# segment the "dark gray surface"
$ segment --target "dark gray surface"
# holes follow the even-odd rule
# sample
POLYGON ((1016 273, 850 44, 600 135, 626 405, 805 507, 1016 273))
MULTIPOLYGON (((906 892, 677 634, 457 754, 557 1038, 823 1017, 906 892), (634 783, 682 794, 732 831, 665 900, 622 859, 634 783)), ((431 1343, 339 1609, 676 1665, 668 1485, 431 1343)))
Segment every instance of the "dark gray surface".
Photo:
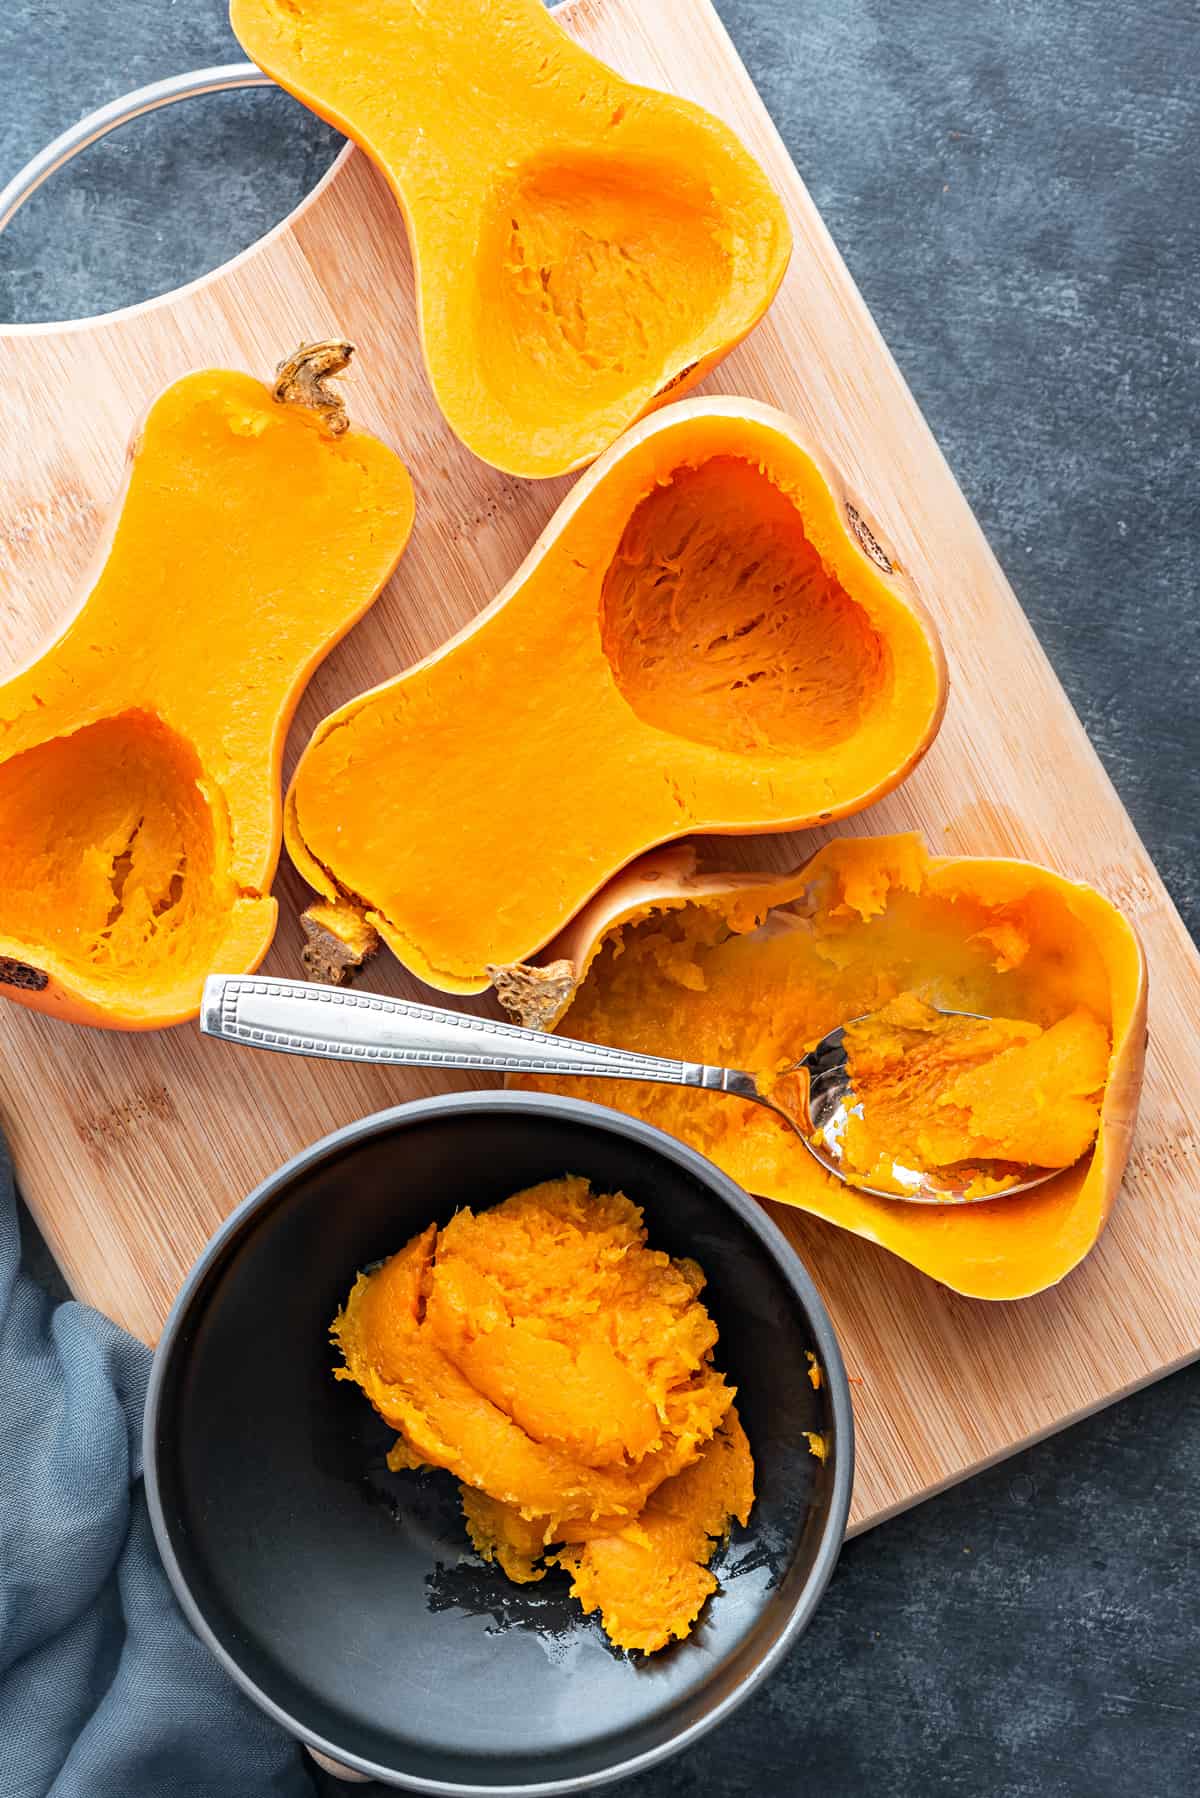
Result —
MULTIPOLYGON (((1198 237, 1195 165, 1200 114, 1200 32, 1191 0, 719 0, 724 17, 861 287, 1192 929, 1200 924, 1196 847, 1200 814, 1200 616, 1195 597, 1198 237)), ((1196 1582, 1200 1569, 1200 1369, 1184 1373, 851 1544, 815 1626, 765 1692, 689 1757, 616 1791, 640 1798, 800 1794, 855 1798, 1190 1798, 1200 1787, 1196 1582)), ((332 155, 331 135, 281 97, 254 94, 164 116, 93 152, 79 173, 63 175, 0 240, 0 317, 53 319, 125 304, 204 272, 288 211, 332 155)), ((217 0, 150 6, 143 0, 12 0, 0 21, 6 104, 0 117, 0 180, 83 111, 146 79, 238 56, 217 0)))

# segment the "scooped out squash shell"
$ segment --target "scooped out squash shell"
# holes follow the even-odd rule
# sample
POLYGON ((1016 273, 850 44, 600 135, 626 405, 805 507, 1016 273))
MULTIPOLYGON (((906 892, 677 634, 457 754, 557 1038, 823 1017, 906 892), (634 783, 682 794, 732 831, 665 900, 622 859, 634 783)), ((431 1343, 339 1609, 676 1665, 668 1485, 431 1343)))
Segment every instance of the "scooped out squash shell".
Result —
MULTIPOLYGON (((314 666, 375 598, 403 550, 414 516, 411 483, 399 457, 372 437, 341 429, 341 410, 307 362, 292 368, 307 403, 282 402, 248 374, 209 370, 181 378, 154 403, 133 446, 128 483, 94 584, 58 638, 0 689, 0 995, 74 1022, 133 1029, 172 1024, 197 1014, 204 977, 214 968, 249 972, 270 947, 278 909, 269 892, 280 848, 282 745, 296 700, 314 666)), ((344 364, 348 346, 324 347, 344 364)))
POLYGON ((527 478, 562 474, 591 460, 649 408, 697 382, 762 316, 784 273, 792 241, 783 208, 763 172, 728 127, 691 102, 628 83, 576 44, 536 0, 232 0, 231 24, 248 54, 281 85, 363 148, 379 168, 405 214, 415 267, 421 335, 432 388, 452 429, 481 459, 527 478))
POLYGON ((288 852, 324 901, 352 902, 418 976, 445 991, 483 991, 493 968, 527 961, 617 869, 650 846, 692 831, 762 832, 789 829, 857 810, 901 781, 934 737, 945 703, 945 668, 936 633, 902 576, 882 569, 851 532, 849 495, 785 415, 747 400, 690 400, 643 421, 580 479, 513 580, 458 638, 412 669, 344 706, 319 725, 297 765, 286 807, 288 852))
MULTIPOLYGON (((940 1282, 968 1296, 998 1300, 1029 1296, 1061 1280, 1093 1247, 1105 1225, 1126 1164, 1141 1084, 1146 1032, 1146 972, 1137 936, 1122 915, 1094 890, 1033 864, 1013 860, 929 857, 917 836, 835 839, 794 874, 778 877, 697 872, 690 848, 645 857, 609 885, 547 951, 544 971, 525 969, 522 983, 501 983, 517 1016, 567 1035, 756 1071, 793 1059, 834 1026, 912 990, 935 1005, 1050 1025, 1082 1006, 1109 1030, 1111 1051, 1096 1142, 1082 1160, 1028 1194, 965 1205, 927 1206, 875 1198, 826 1175, 783 1123, 762 1108, 722 1095, 604 1080, 569 1083, 569 1091, 646 1118, 697 1147, 749 1190, 813 1214, 887 1248, 940 1282)), ((536 1080, 541 1089, 568 1091, 567 1083, 536 1080)))

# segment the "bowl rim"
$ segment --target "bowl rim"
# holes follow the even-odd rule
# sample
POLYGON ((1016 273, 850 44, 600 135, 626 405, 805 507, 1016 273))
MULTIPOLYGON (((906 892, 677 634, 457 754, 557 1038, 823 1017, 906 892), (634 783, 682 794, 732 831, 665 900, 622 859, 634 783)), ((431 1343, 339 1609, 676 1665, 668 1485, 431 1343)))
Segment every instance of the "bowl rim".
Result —
POLYGON ((191 1626, 239 1688, 292 1737, 348 1770, 392 1786, 446 1798, 547 1798, 586 1791, 641 1772, 683 1751, 725 1720, 769 1677, 811 1620, 832 1575, 846 1534, 854 1471, 854 1429, 852 1399, 841 1351, 826 1307, 802 1259, 761 1205, 704 1155, 651 1124, 609 1107, 563 1095, 492 1089, 438 1094, 401 1103, 343 1125, 301 1150, 261 1181, 216 1229, 189 1272, 171 1308, 155 1350, 143 1415, 143 1476, 153 1534, 168 1580, 191 1626), (431 1779, 366 1759, 327 1739, 269 1696, 218 1639, 190 1590, 173 1545, 160 1497, 158 1439, 163 1417, 163 1397, 173 1359, 189 1339, 188 1318, 216 1260, 251 1219, 268 1208, 300 1174, 367 1139, 446 1113, 477 1114, 497 1110, 572 1117, 585 1126, 632 1139, 673 1161, 716 1194, 759 1239, 787 1281, 812 1328, 833 1411, 835 1451, 832 1488, 812 1568, 777 1639, 730 1693, 707 1713, 665 1741, 595 1772, 554 1779, 483 1785, 431 1779))

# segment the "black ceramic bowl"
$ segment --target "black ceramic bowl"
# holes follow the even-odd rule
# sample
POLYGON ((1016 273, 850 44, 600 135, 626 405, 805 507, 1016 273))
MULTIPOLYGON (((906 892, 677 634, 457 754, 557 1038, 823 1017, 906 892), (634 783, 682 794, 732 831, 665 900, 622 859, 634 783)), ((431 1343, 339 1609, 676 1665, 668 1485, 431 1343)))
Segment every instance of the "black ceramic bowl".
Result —
POLYGON ((576 1791, 649 1765, 718 1723, 770 1670, 807 1623, 831 1574, 843 1535, 852 1480, 852 1413, 843 1365, 825 1309, 799 1259, 760 1208, 702 1157, 646 1124, 599 1106, 543 1095, 479 1092, 433 1098, 370 1117, 316 1143, 260 1186, 213 1239, 176 1301, 158 1352, 147 1400, 145 1470, 153 1525, 171 1581, 191 1621, 245 1691, 298 1737, 347 1766, 394 1784, 447 1795, 576 1791), (383 1460, 392 1435, 354 1385, 333 1380, 328 1325, 358 1269, 396 1250, 421 1226, 567 1172, 589 1176, 597 1190, 620 1188, 644 1208, 651 1245, 697 1258, 709 1278, 705 1299, 721 1331, 717 1362, 732 1378, 756 1462, 757 1501, 750 1521, 713 1563, 720 1582, 690 1639, 648 1658, 619 1655, 570 1597, 563 1573, 522 1589, 469 1555, 452 1479, 442 1473, 388 1475, 383 1460), (822 1431, 830 1446, 825 1462, 811 1454, 803 1431, 822 1431), (825 1372, 819 1391, 809 1382, 808 1350, 825 1372))

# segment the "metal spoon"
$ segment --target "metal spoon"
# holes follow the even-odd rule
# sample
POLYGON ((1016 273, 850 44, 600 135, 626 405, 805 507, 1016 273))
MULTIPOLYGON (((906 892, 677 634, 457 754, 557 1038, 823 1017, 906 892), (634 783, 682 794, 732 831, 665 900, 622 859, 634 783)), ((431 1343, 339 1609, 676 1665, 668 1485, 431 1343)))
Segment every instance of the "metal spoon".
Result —
POLYGON ((764 1091, 748 1072, 659 1057, 572 1039, 420 1003, 308 983, 252 976, 212 975, 205 982, 200 1019, 203 1034, 264 1049, 312 1057, 397 1065, 544 1076, 632 1079, 727 1093, 766 1107, 784 1120, 827 1173, 864 1191, 897 1202, 943 1204, 1009 1196, 1041 1184, 1058 1172, 1009 1163, 984 1163, 933 1172, 893 1165, 900 1192, 882 1190, 851 1178, 839 1157, 846 1119, 856 1102, 848 1071, 843 1025, 833 1030, 764 1091), (1001 1192, 978 1195, 970 1190, 981 1174, 1012 1180, 1001 1192))

